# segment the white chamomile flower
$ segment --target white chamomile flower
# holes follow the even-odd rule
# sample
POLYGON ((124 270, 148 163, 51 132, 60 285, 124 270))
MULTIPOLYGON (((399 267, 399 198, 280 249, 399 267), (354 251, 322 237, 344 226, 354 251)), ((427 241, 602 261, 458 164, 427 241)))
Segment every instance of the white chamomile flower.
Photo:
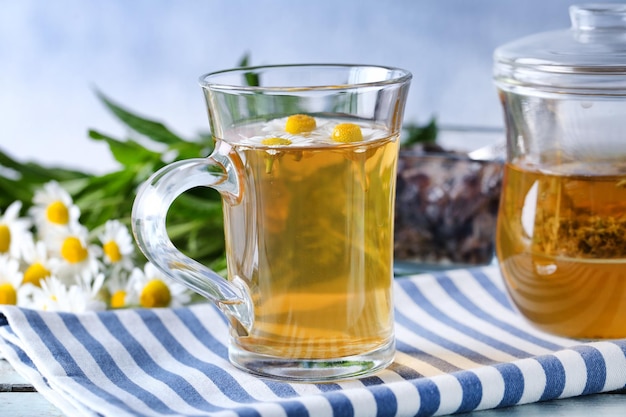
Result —
POLYGON ((131 276, 132 294, 128 294, 137 297, 133 300, 129 300, 128 304, 137 304, 142 307, 147 308, 172 307, 180 307, 190 302, 191 296, 189 290, 181 284, 174 282, 160 271, 151 263, 147 261, 143 270, 136 268, 133 270, 131 276))
POLYGON ((41 241, 35 241, 32 236, 25 240, 22 246, 22 259, 24 264, 23 271, 23 284, 32 284, 39 287, 40 280, 50 276, 54 271, 54 265, 60 263, 50 258, 45 242, 41 241))
POLYGON ((102 300, 98 299, 90 290, 75 285, 71 285, 68 291, 66 301, 62 306, 62 311, 74 313, 81 313, 89 311, 102 311, 106 310, 106 303, 102 300))
POLYGON ((312 143, 322 144, 355 143, 384 138, 387 134, 385 129, 376 129, 369 125, 359 122, 350 122, 339 119, 333 120, 318 118, 302 114, 297 114, 271 120, 264 125, 261 130, 265 135, 244 139, 241 143, 259 144, 271 146, 299 146, 312 143))
POLYGON ((102 273, 97 273, 95 276, 90 273, 85 273, 81 275, 80 280, 77 285, 72 285, 69 287, 67 304, 69 305, 65 311, 73 312, 96 311, 106 310, 106 304, 101 298, 101 293, 105 280, 105 275, 102 273))
MULTIPOLYGON (((251 137, 242 139, 240 143, 246 145, 251 145, 255 146, 262 145, 272 148, 278 148, 290 146, 294 146, 295 147, 304 145, 311 143, 311 139, 306 137, 296 136, 283 134, 282 136, 272 135, 253 136, 251 137)), ((273 150, 268 150, 268 153, 273 154, 278 153, 278 150, 273 150)))
POLYGON ((299 137, 315 135, 315 132, 327 123, 325 120, 316 118, 312 116, 304 114, 296 114, 286 117, 273 119, 265 123, 261 130, 267 135, 278 136, 286 135, 301 136, 299 137))
POLYGON ((39 233, 44 237, 50 228, 67 227, 74 223, 78 222, 80 215, 80 209, 74 204, 72 199, 68 192, 55 181, 51 181, 43 185, 43 187, 35 192, 33 199, 33 206, 30 210, 30 213, 35 222, 39 233))
POLYGON ((88 243, 88 230, 83 226, 79 224, 73 224, 72 227, 65 229, 57 229, 53 231, 48 235, 46 244, 54 260, 53 267, 58 278, 69 283, 74 281, 75 277, 79 277, 88 274, 97 274, 100 268, 100 264, 98 258, 101 253, 100 246, 88 243))
POLYGON ((99 293, 105 277, 101 273, 93 279, 87 277, 80 283, 68 285, 54 275, 41 280, 39 288, 32 285, 24 285, 24 297, 28 299, 27 307, 47 311, 79 313, 90 311, 101 311, 106 309, 106 305, 103 301, 99 299, 99 293))
POLYGON ((265 123, 261 130, 264 134, 255 136, 243 138, 241 144, 258 145, 263 145, 271 147, 277 147, 292 146, 296 147, 306 145, 312 143, 317 136, 318 129, 326 124, 326 122, 308 115, 302 114, 297 114, 287 117, 273 119, 265 123))
POLYGON ((332 123, 328 123, 321 127, 318 133, 321 141, 328 143, 352 143, 365 142, 384 138, 389 135, 385 129, 375 129, 364 124, 358 123, 339 121, 332 123))
POLYGON ((109 306, 114 309, 122 308, 130 306, 132 303, 137 304, 138 297, 133 293, 133 283, 130 279, 130 272, 123 270, 113 271, 113 274, 108 277, 106 283, 106 287, 110 295, 109 306))
POLYGON ((67 298, 68 287, 53 275, 39 281, 40 286, 35 286, 31 284, 25 284, 20 289, 20 295, 22 299, 21 305, 28 308, 45 311, 62 311, 62 305, 67 298))
POLYGON ((21 250, 21 245, 26 238, 31 234, 29 230, 31 226, 30 220, 25 218, 20 218, 19 215, 22 205, 21 201, 15 201, 6 208, 5 212, 0 217, 0 254, 10 254, 12 257, 19 258, 21 250))
POLYGON ((12 258, 5 254, 0 255, 0 304, 17 305, 18 303, 18 291, 22 283, 23 276, 19 269, 19 263, 17 259, 12 258))
POLYGON ((118 266, 124 269, 132 269, 133 265, 132 255, 134 254, 134 247, 132 238, 128 229, 123 223, 118 220, 110 220, 105 223, 105 230, 99 237, 102 244, 104 262, 111 265, 118 266))

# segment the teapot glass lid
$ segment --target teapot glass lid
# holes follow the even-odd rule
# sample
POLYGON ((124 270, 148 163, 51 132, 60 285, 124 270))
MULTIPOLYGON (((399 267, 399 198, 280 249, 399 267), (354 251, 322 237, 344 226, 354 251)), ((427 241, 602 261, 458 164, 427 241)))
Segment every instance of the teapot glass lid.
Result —
POLYGON ((552 93, 591 95, 626 95, 626 4, 588 4, 571 6, 569 10, 572 26, 568 29, 535 34, 504 45, 494 51, 494 78, 498 87, 507 90, 534 89, 552 93))

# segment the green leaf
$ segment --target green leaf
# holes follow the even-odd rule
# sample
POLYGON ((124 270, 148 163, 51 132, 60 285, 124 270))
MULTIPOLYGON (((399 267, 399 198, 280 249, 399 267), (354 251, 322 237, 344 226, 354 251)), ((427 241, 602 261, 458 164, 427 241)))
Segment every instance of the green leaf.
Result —
POLYGON ((116 161, 127 167, 133 167, 134 165, 148 161, 159 161, 161 157, 161 153, 152 151, 147 149, 135 141, 130 139, 123 141, 118 140, 94 130, 89 130, 89 137, 97 141, 105 141, 108 145, 111 152, 116 161))
POLYGON ((31 162, 23 163, 19 162, 11 157, 6 153, 0 151, 0 167, 4 167, 15 171, 21 175, 21 180, 26 182, 39 184, 48 181, 52 179, 56 179, 60 181, 67 179, 73 179, 87 176, 88 174, 73 170, 55 167, 47 167, 31 162))
POLYGON ((138 184, 134 181, 135 173, 131 170, 127 169, 103 175, 90 178, 89 183, 79 192, 73 195, 75 204, 81 209, 81 222, 91 229, 95 228, 103 224, 108 220, 113 219, 117 219, 121 221, 129 221, 135 190, 138 184))
POLYGON ((246 53, 241 59, 238 64, 239 67, 247 67, 250 65, 249 62, 249 53, 246 53))
POLYGON ((214 147, 213 141, 208 141, 203 138, 197 141, 193 142, 183 142, 170 146, 168 150, 175 151, 177 155, 176 159, 186 159, 202 157, 208 156, 212 151, 214 147))
MULTIPOLYGON (((244 77, 245 75, 246 83, 249 86, 259 86, 260 84, 259 75, 256 73, 249 71, 251 72, 245 72, 244 77)), ((249 54, 245 54, 244 56, 239 63, 239 67, 245 68, 250 66, 249 63, 249 54)))
POLYGON ((60 168, 49 168, 32 162, 24 163, 19 162, 4 152, 0 151, 0 211, 4 211, 8 206, 15 201, 21 201, 25 210, 32 205, 32 200, 35 190, 47 182, 55 180, 61 183, 69 181, 79 181, 88 177, 90 175, 77 171, 60 168))
POLYGON ((402 146, 407 147, 419 143, 432 143, 436 142, 437 137, 438 133, 438 127, 435 119, 433 116, 427 125, 421 126, 409 124, 405 125, 403 129, 407 135, 406 139, 403 141, 402 146))
POLYGON ((0 178, 0 207, 2 212, 12 203, 18 200, 23 202, 27 204, 32 200, 33 193, 30 187, 16 186, 17 182, 1 177, 0 178))
POLYGON ((183 140, 171 131, 160 122, 155 121, 136 115, 116 104, 100 92, 96 92, 98 96, 110 111, 119 119, 129 127, 135 131, 157 142, 167 144, 173 144, 183 140))

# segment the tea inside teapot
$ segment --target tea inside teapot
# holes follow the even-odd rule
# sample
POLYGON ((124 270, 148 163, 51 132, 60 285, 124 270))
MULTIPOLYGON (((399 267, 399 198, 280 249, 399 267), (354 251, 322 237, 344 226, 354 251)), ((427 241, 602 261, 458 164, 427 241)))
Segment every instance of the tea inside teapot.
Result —
POLYGON ((504 111, 507 130, 507 161, 503 177, 496 241, 497 256, 511 299, 522 315, 539 328, 559 335, 582 338, 618 338, 626 336, 626 187, 626 142, 622 139, 626 128, 626 21, 626 6, 615 4, 575 6, 571 7, 572 29, 535 35, 498 48, 495 53, 495 77, 504 111))

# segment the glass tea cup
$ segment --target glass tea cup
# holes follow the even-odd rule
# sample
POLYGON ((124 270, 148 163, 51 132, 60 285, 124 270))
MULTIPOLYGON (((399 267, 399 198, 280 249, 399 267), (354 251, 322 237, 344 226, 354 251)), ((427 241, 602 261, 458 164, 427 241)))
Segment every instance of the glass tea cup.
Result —
POLYGON ((571 29, 534 35, 500 47, 495 52, 495 80, 504 110, 507 132, 508 157, 504 173, 497 229, 496 248, 499 262, 511 300, 522 315, 538 328, 558 335, 586 339, 626 337, 626 139, 626 5, 622 4, 587 5, 570 7, 571 29))
POLYGON ((386 367, 393 359, 395 351, 392 293, 393 265, 393 224, 396 168, 402 117, 411 76, 406 70, 377 66, 339 65, 285 65, 234 69, 207 74, 199 79, 206 101, 215 148, 210 157, 174 162, 154 174, 140 189, 133 207, 132 226, 139 246, 149 260, 168 275, 214 302, 230 320, 229 358, 233 364, 254 374, 296 381, 326 381, 365 375, 386 367), (228 280, 176 250, 168 237, 164 217, 176 196, 197 185, 219 190, 223 199, 228 280))

